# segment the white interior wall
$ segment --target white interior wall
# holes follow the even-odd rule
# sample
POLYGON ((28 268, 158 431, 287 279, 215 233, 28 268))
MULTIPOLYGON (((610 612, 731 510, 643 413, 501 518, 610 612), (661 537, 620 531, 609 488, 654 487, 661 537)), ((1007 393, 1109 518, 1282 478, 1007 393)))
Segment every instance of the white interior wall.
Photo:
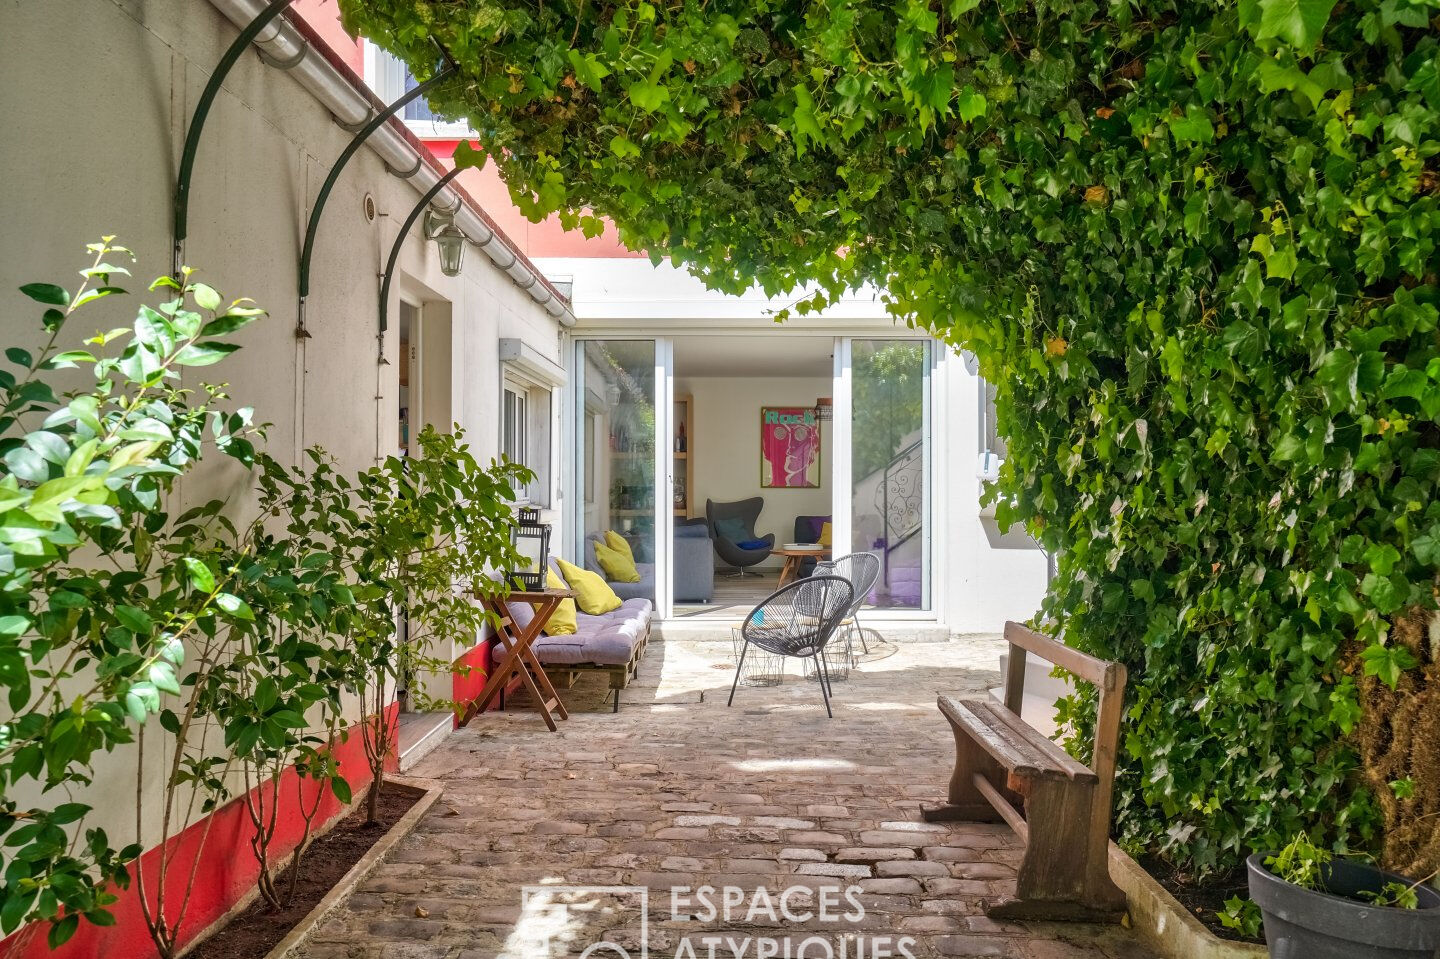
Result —
MULTIPOLYGON (((757 534, 775 533, 777 545, 792 541, 796 515, 830 515, 833 494, 829 424, 822 423, 821 478, 819 489, 769 489, 761 486, 760 416, 762 407, 813 407, 818 397, 832 395, 831 378, 733 377, 685 377, 683 369, 677 369, 675 394, 692 396, 694 431, 689 437, 690 469, 695 470, 694 496, 689 515, 704 517, 706 500, 733 501, 760 495, 766 501, 756 526, 757 534)), ((781 560, 773 556, 759 568, 779 568, 781 560)))
MULTIPOLYGON (((192 188, 187 262, 227 297, 249 296, 271 314, 236 337, 244 348, 220 364, 187 374, 187 382, 227 381, 234 406, 253 405, 258 421, 270 423, 267 450, 292 465, 305 445, 321 444, 346 472, 364 469, 397 446, 399 297, 421 306, 422 341, 450 342, 449 399, 427 393, 425 405, 453 412, 482 464, 499 453, 499 338, 520 336, 549 358, 559 361, 557 323, 476 250, 469 250, 461 277, 443 277, 434 249, 415 228, 404 246, 390 310, 389 366, 377 365, 378 274, 399 225, 420 196, 368 150, 359 150, 340 179, 319 230, 307 319, 310 339, 297 339, 297 264, 309 202, 350 137, 303 88, 249 50, 242 56, 215 103, 200 149, 192 188), (370 222, 361 214, 367 192, 383 215, 370 222)), ((169 272, 172 194, 184 132, 203 85, 237 31, 208 4, 190 0, 5 0, 0 6, 0 89, 4 89, 6 133, 0 140, 0 214, 13 228, 0 235, 0 317, 5 345, 31 343, 37 338, 39 310, 15 288, 33 280, 74 286, 86 243, 110 233, 139 255, 128 297, 107 299, 82 312, 66 338, 77 341, 98 328, 129 324, 151 278, 169 272), (83 130, 83 145, 68 141, 83 130)), ((253 512, 249 477, 232 465, 215 463, 188 480, 179 495, 187 504, 225 498, 241 520, 253 512)), ((126 747, 97 761, 97 793, 134 795, 136 750, 126 747)), ((147 847, 155 842, 163 769, 152 745, 143 779, 148 811, 137 838, 147 847)), ((129 803, 99 803, 90 824, 128 841, 138 832, 129 803)), ((444 374, 434 370, 425 389, 443 389, 444 374)))

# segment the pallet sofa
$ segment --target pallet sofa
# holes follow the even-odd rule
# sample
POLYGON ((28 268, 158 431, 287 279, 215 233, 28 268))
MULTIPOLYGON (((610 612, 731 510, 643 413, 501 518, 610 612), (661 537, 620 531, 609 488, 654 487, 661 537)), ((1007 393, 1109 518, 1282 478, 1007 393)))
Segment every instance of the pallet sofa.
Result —
MULTIPOLYGON (((619 712, 620 693, 636 675, 651 633, 654 609, 653 603, 647 598, 635 597, 623 600, 619 609, 599 615, 590 615, 577 610, 577 629, 575 634, 542 635, 532 643, 532 648, 553 684, 570 686, 582 672, 598 671, 609 675, 609 687, 613 694, 613 712, 619 712)), ((528 603, 507 602, 508 611, 517 624, 533 621, 534 613, 528 603)), ((555 575, 564 578, 559 569, 552 565, 555 575)))

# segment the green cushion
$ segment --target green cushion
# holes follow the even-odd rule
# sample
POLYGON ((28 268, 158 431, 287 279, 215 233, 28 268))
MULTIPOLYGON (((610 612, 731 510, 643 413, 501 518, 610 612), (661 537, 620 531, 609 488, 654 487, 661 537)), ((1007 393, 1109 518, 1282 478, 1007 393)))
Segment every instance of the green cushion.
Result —
POLYGON ((714 524, 717 535, 733 543, 738 543, 743 540, 749 539, 751 535, 743 520, 734 517, 716 520, 714 524))

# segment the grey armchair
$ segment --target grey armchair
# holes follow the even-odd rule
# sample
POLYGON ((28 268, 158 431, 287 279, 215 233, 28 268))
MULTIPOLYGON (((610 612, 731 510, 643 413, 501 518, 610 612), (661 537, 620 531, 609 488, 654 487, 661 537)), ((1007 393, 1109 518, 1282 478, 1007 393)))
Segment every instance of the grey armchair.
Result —
POLYGON ((736 568, 742 576, 745 568, 756 565, 768 558, 774 548, 775 538, 773 532, 762 537, 755 534, 755 524, 764 505, 764 497, 753 497, 742 501, 721 503, 706 499, 706 518, 714 544, 715 551, 723 561, 736 568), (742 534, 727 536, 721 528, 736 529, 736 520, 742 534), (746 542, 760 544, 746 548, 739 545, 746 542))
MULTIPOLYGON (((819 543, 824 525, 831 522, 832 517, 828 515, 800 515, 795 518, 793 543, 819 543)), ((798 578, 804 578, 810 576, 815 571, 817 560, 811 557, 806 557, 801 560, 798 578)))

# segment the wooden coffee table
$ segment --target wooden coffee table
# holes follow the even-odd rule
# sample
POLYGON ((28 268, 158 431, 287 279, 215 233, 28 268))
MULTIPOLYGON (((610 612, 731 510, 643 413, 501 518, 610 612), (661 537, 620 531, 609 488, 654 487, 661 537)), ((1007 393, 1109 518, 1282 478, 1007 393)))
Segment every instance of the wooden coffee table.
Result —
POLYGON ((780 573, 778 585, 782 587, 798 578, 805 558, 818 559, 829 559, 831 554, 831 547, 817 547, 809 549, 778 548, 772 549, 772 554, 785 557, 785 561, 780 573))

